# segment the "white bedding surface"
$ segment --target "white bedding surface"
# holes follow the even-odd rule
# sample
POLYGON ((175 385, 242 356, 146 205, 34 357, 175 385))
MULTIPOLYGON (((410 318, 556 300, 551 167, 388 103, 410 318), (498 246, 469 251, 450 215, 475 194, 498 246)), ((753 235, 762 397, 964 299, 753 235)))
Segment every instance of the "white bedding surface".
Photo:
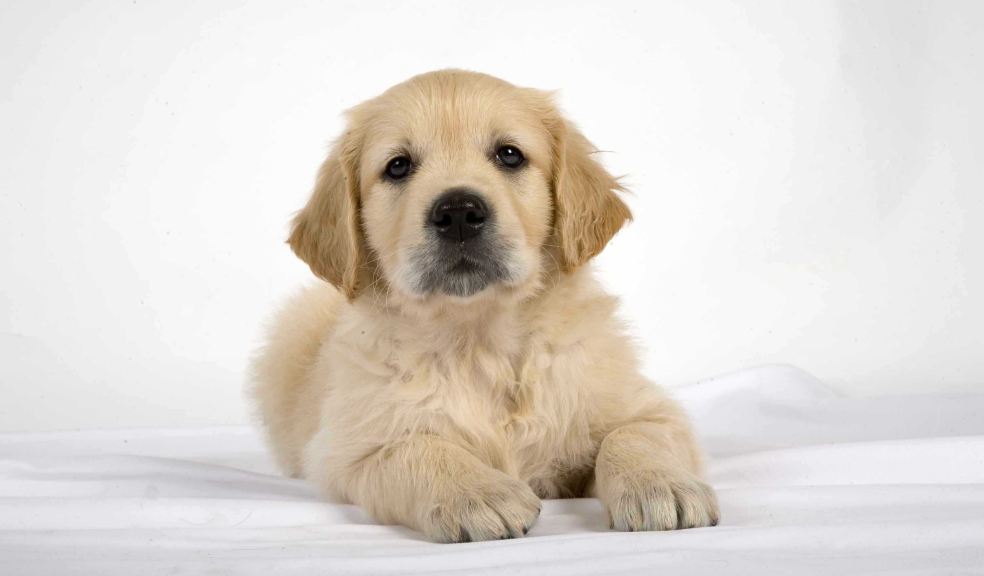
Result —
POLYGON ((618 533, 609 531, 602 506, 592 499, 546 501, 535 529, 523 539, 452 545, 432 544, 405 528, 377 525, 356 507, 320 501, 306 484, 277 475, 256 433, 248 428, 76 432, 0 435, 0 574, 122 574, 133 576, 188 574, 763 574, 984 574, 984 395, 840 398, 809 375, 789 367, 763 367, 700 382, 674 391, 693 416, 711 458, 709 470, 722 504, 722 523, 718 527, 663 533, 618 533))

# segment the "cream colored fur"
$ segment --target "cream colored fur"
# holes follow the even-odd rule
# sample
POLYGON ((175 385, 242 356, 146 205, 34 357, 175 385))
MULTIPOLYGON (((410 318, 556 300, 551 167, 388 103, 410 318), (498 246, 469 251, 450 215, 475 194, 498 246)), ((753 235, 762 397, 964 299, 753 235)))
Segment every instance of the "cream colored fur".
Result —
POLYGON ((713 490, 701 479, 701 456, 686 418, 675 403, 640 374, 632 344, 615 315, 617 300, 600 289, 587 264, 631 215, 616 193, 619 184, 591 157, 594 148, 555 109, 548 95, 475 73, 442 71, 416 77, 349 112, 349 128, 324 164, 310 202, 295 220, 290 245, 326 283, 302 291, 275 317, 267 344, 254 361, 254 391, 273 451, 287 474, 309 478, 329 497, 363 505, 378 521, 408 525, 439 541, 481 540, 522 536, 536 520, 542 498, 596 495, 605 503, 615 530, 656 530, 715 525, 719 514, 713 490), (412 249, 426 245, 421 217, 439 192, 461 184, 480 190, 497 212, 497 232, 509 241, 510 280, 466 298, 414 293, 412 249), (489 143, 506 136, 523 150, 530 164, 520 173, 506 174, 489 160, 489 143), (408 183, 398 186, 379 177, 394 149, 410 146, 421 164, 408 183))

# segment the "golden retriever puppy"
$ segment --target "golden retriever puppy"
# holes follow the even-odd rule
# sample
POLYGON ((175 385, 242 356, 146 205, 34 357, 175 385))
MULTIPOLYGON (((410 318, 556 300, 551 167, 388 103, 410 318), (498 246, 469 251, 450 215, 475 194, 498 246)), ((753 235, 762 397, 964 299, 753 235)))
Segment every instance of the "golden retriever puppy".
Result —
POLYGON ((360 505, 381 522, 404 524, 444 543, 524 536, 538 517, 542 499, 596 495, 604 504, 616 530, 661 530, 715 525, 719 518, 715 494, 701 478, 701 456, 686 418, 675 403, 640 374, 632 344, 614 314, 618 302, 594 280, 587 264, 631 216, 616 181, 593 157, 594 147, 557 110, 549 95, 476 73, 448 70, 419 75, 348 111, 348 128, 322 165, 310 200, 295 218, 288 244, 323 282, 300 293, 280 312, 254 365, 254 392, 272 448, 287 474, 309 478, 326 496, 360 505))

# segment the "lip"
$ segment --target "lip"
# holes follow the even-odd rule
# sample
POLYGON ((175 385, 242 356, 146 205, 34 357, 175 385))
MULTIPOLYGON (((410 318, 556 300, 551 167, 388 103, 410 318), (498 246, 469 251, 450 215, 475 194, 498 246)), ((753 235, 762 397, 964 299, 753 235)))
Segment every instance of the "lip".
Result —
POLYGON ((448 268, 447 272, 451 274, 472 274, 480 272, 483 268, 479 263, 471 259, 462 256, 459 260, 448 268))

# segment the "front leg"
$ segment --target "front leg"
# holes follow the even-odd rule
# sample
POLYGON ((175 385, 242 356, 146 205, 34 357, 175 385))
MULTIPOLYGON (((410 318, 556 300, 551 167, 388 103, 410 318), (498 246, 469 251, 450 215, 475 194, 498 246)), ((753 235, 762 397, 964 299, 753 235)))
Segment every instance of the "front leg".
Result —
POLYGON ((510 538, 525 535, 539 515, 541 502, 527 484, 485 464, 459 445, 439 437, 420 434, 388 445, 343 466, 328 460, 322 463, 324 477, 319 481, 328 483, 331 492, 340 493, 351 501, 364 507, 380 522, 399 523, 421 531, 433 540, 441 542, 461 542, 510 538))
POLYGON ((666 412, 646 420, 623 425, 611 431, 601 443, 595 466, 595 491, 608 510, 612 528, 623 531, 666 530, 717 525, 719 518, 719 510, 714 490, 700 478, 700 455, 685 418, 674 405, 667 403, 660 408, 666 412))

